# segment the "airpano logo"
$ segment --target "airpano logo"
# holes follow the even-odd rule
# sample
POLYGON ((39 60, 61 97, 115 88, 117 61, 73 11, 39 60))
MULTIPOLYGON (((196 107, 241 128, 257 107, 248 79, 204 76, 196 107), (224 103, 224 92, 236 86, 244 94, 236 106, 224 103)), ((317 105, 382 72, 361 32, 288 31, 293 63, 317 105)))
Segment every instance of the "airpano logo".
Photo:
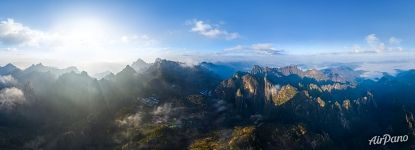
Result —
POLYGON ((398 136, 392 136, 388 134, 384 134, 383 136, 376 136, 372 137, 369 141, 369 145, 380 145, 378 144, 386 145, 388 143, 397 143, 404 142, 408 141, 408 135, 398 136))

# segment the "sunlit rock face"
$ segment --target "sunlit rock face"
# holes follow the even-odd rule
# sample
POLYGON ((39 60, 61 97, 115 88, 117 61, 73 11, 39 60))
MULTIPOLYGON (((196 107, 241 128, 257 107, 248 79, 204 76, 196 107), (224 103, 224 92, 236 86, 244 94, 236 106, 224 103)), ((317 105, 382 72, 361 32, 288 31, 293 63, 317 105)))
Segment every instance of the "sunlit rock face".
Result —
POLYGON ((318 96, 316 100, 318 104, 318 105, 323 108, 324 106, 325 108, 325 101, 323 100, 319 97, 318 96))
POLYGON ((290 85, 284 85, 278 92, 277 96, 273 101, 277 106, 281 105, 285 103, 293 98, 297 92, 297 89, 294 87, 290 85))
POLYGON ((259 114, 263 117, 284 122, 299 122, 311 125, 298 132, 305 132, 311 126, 321 128, 325 131, 343 135, 348 135, 351 130, 362 127, 358 122, 365 122, 377 112, 377 105, 373 98, 373 94, 364 86, 359 86, 354 82, 337 82, 325 77, 323 79, 319 70, 311 70, 301 73, 297 67, 287 67, 284 74, 277 69, 255 66, 249 73, 237 72, 233 77, 223 81, 215 90, 219 97, 232 104, 234 108, 244 116, 250 118, 259 114))

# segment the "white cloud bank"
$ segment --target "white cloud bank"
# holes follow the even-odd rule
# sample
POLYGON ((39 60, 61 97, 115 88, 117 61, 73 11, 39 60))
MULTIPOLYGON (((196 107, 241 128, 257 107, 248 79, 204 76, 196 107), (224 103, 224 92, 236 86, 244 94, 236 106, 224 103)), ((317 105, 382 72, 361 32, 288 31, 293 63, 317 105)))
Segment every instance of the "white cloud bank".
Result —
POLYGON ((222 38, 227 40, 231 40, 235 39, 240 38, 240 37, 239 33, 235 32, 229 32, 220 28, 221 27, 217 26, 216 27, 201 20, 192 20, 194 21, 189 21, 185 24, 191 25, 192 26, 191 31, 199 34, 206 37, 211 38, 222 38))
POLYGON ((15 22, 13 19, 6 19, 8 20, 1 21, 0 24, 0 43, 4 44, 5 45, 19 45, 24 46, 22 45, 27 45, 31 46, 38 45, 40 41, 44 38, 45 34, 44 33, 40 31, 34 30, 20 23, 15 22))

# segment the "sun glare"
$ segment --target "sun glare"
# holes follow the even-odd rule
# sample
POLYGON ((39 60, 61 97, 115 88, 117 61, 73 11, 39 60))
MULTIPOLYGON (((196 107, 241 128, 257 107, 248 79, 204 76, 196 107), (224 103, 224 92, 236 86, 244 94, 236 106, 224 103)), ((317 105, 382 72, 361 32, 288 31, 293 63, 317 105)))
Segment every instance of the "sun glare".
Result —
POLYGON ((69 19, 61 23, 56 26, 54 31, 60 36, 64 39, 64 43, 69 44, 73 46, 80 45, 78 44, 85 46, 85 45, 89 46, 99 44, 99 42, 105 40, 107 37, 109 33, 108 23, 106 23, 96 18, 77 18, 75 19, 69 19))

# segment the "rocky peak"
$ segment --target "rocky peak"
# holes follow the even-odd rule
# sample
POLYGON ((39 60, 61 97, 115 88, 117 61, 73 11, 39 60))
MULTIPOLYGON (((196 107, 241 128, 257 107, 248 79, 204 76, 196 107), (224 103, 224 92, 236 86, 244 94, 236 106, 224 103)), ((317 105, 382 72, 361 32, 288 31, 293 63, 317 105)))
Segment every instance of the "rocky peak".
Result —
POLYGON ((126 73, 130 74, 134 74, 137 72, 133 69, 135 68, 133 68, 129 65, 128 65, 120 72, 118 73, 126 74, 126 73))
POLYGON ((288 76, 293 74, 302 77, 304 76, 304 72, 295 65, 290 65, 292 66, 288 66, 277 69, 285 76, 288 76))
POLYGON ((311 70, 307 70, 305 73, 305 77, 313 78, 317 80, 325 80, 327 79, 325 75, 321 72, 319 70, 313 69, 309 69, 311 70))
POLYGON ((10 63, 9 63, 3 67, 1 68, 11 68, 16 69, 18 68, 14 65, 10 63))
POLYGON ((179 62, 167 60, 165 59, 157 58, 154 63, 154 64, 150 66, 150 68, 155 69, 160 69, 169 68, 178 67, 184 64, 179 62))
POLYGON ((255 75, 256 74, 264 74, 265 73, 265 69, 258 65, 254 65, 250 72, 250 73, 255 75))
POLYGON ((33 64, 25 70, 28 71, 31 70, 29 71, 41 70, 45 70, 46 67, 41 63, 37 63, 39 64, 33 64))
POLYGON ((143 70, 149 69, 147 68, 151 65, 147 63, 141 59, 139 59, 137 60, 134 62, 133 62, 131 66, 135 71, 140 72, 145 71, 143 70))

